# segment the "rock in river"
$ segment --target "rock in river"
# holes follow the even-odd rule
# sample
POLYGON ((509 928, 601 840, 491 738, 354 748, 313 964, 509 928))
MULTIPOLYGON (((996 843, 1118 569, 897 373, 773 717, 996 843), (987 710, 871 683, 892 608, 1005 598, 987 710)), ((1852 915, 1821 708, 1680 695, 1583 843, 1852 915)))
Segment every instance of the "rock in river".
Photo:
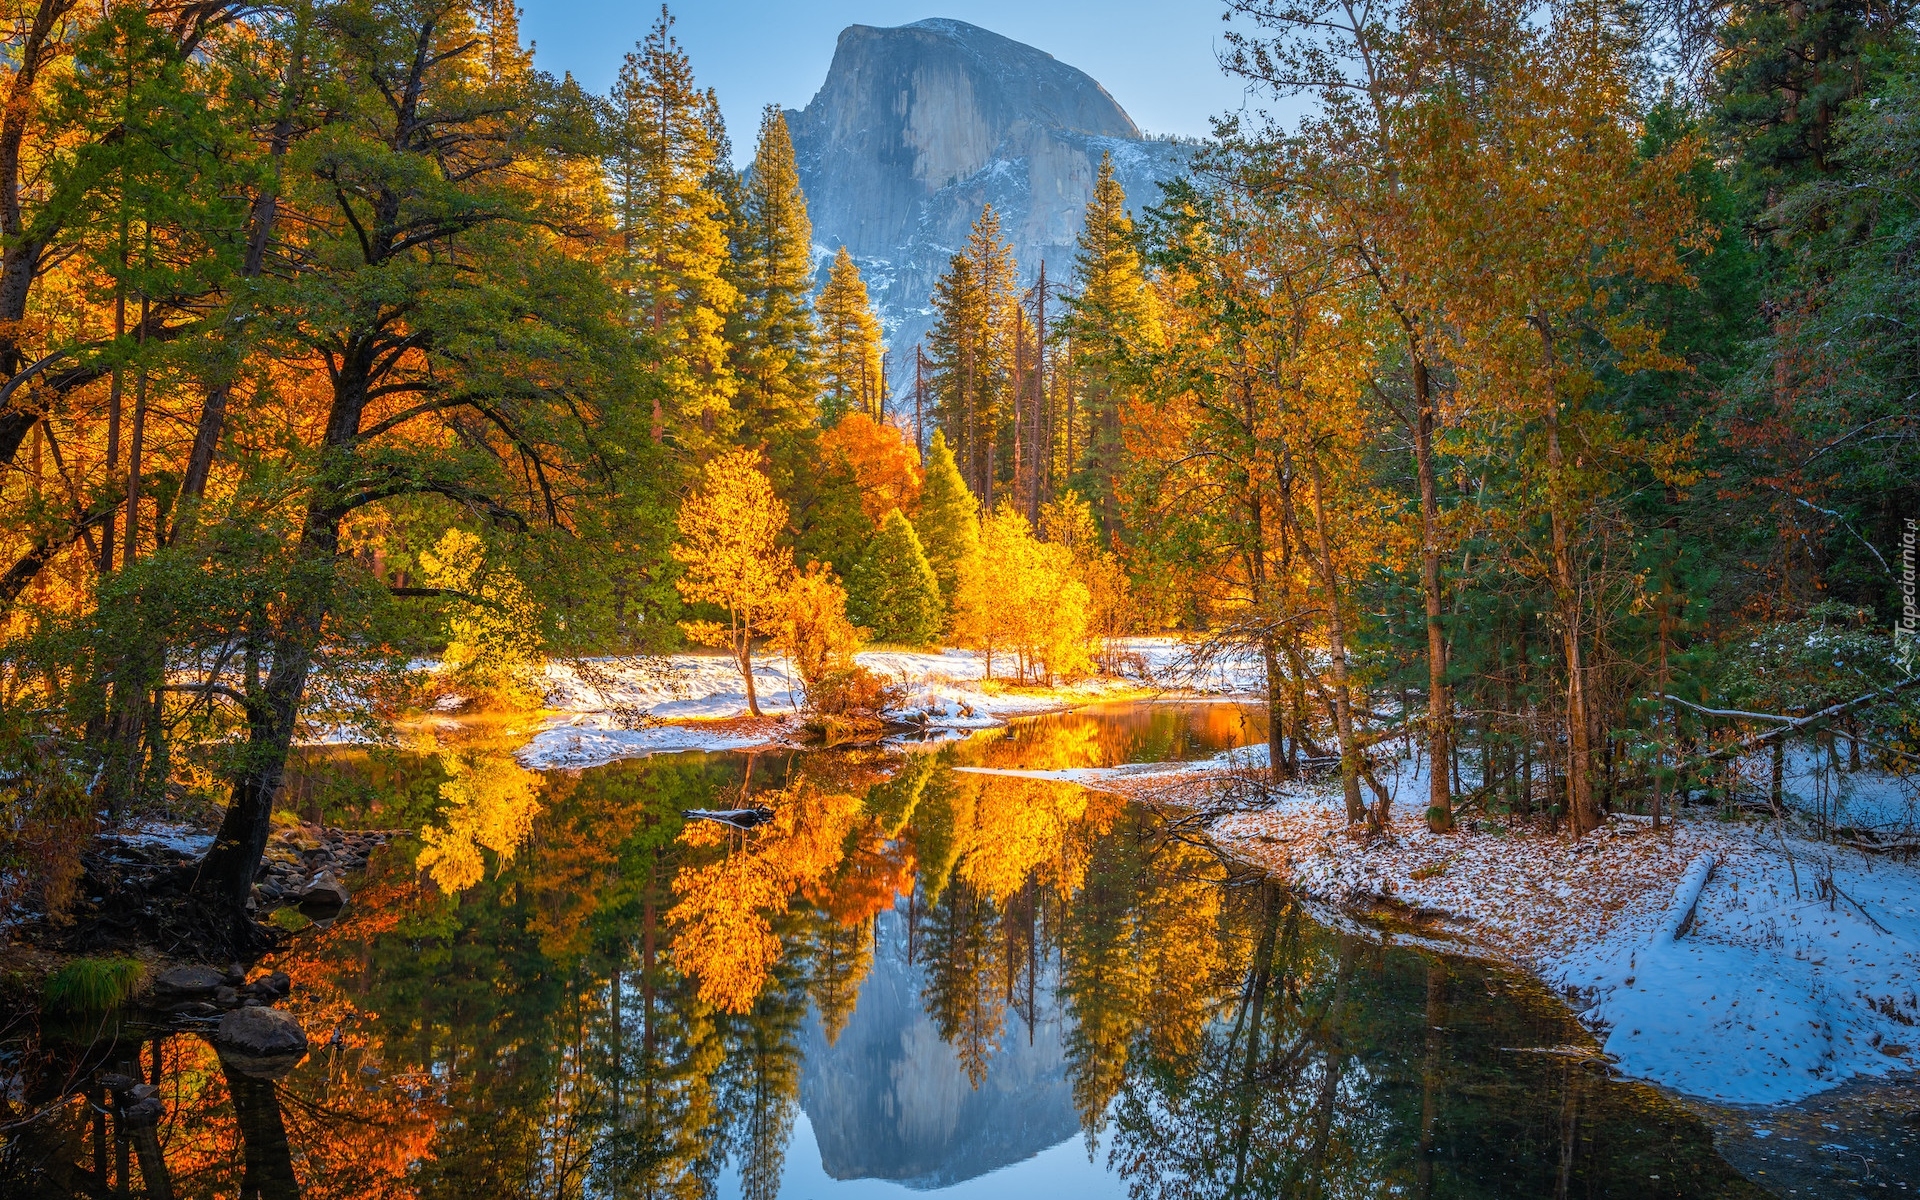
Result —
POLYGON ((301 912, 310 919, 321 920, 336 917, 348 902, 349 894, 344 885, 330 873, 323 872, 299 894, 298 903, 301 912))
POLYGON ((222 1018, 213 1040, 223 1062, 246 1075, 262 1078, 276 1078, 287 1073, 307 1054, 309 1042, 298 1021, 288 1014, 266 1006, 235 1009, 222 1018))

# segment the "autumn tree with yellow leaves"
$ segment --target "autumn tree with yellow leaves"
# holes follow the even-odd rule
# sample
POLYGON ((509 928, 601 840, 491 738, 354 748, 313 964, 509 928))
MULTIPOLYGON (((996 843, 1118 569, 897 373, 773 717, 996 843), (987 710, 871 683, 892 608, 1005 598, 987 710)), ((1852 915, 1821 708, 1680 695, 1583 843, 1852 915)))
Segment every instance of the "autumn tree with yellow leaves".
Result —
POLYGON ((752 669, 753 637, 766 634, 787 596, 793 572, 791 551, 783 545, 788 516, 754 453, 736 449, 715 457, 702 469, 699 484, 682 505, 675 522, 681 536, 671 550, 684 571, 676 586, 689 602, 714 605, 726 611, 726 621, 689 621, 683 626, 693 640, 727 649, 742 673, 750 713, 760 716, 752 669))
POLYGON ((532 687, 531 673, 543 648, 539 637, 540 619, 533 597, 515 576, 485 562, 485 547, 480 538, 464 529, 452 528, 420 557, 421 577, 429 585, 453 597, 454 611, 448 623, 449 640, 441 665, 457 679, 523 699, 532 687))
POLYGON ((1064 546, 1038 541, 1026 516, 1007 500, 981 522, 979 549, 962 564, 951 610, 954 641, 977 649, 985 658, 987 675, 991 679, 995 655, 1012 656, 1018 681, 1051 683, 1058 677, 1072 677, 1090 667, 1086 641, 1090 593, 1077 574, 1072 552, 1064 546))
POLYGON ((1649 156, 1634 125, 1620 119, 1630 106, 1632 35, 1603 4, 1574 4, 1561 9, 1487 101, 1499 111, 1503 138, 1497 148, 1443 162, 1449 186, 1481 198, 1435 219, 1461 237, 1457 269, 1463 282, 1450 305, 1460 344, 1457 354, 1469 395, 1521 426, 1528 449, 1528 508, 1545 519, 1546 545, 1528 547, 1528 571, 1549 582, 1565 683, 1566 809, 1576 835, 1598 827, 1604 818, 1596 793, 1598 731, 1594 695, 1606 649, 1595 598, 1610 586, 1593 550, 1626 527, 1616 497, 1628 472, 1647 467, 1664 487, 1685 482, 1672 465, 1684 456, 1691 431, 1635 436, 1613 415, 1589 407, 1602 373, 1685 372, 1687 363, 1660 348, 1661 335, 1640 313, 1612 309, 1609 295, 1626 286, 1693 284, 1686 257, 1711 245, 1685 179, 1699 162, 1700 143, 1689 137, 1649 156))

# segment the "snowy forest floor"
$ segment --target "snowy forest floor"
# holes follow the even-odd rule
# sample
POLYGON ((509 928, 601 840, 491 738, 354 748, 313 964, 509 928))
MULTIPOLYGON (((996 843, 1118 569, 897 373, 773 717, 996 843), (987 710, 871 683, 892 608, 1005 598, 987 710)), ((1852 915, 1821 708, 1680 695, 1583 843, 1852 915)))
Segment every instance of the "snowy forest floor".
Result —
POLYGON ((1730 820, 1694 807, 1656 831, 1648 818, 1619 816, 1580 842, 1531 821, 1468 817, 1452 835, 1430 834, 1423 821, 1426 775, 1407 763, 1386 780, 1396 797, 1390 833, 1373 837, 1345 821, 1336 781, 1267 786, 1263 746, 1203 763, 1071 773, 1075 781, 1198 812, 1227 812, 1209 824, 1221 847, 1341 913, 1377 913, 1449 950, 1492 955, 1527 968, 1561 991, 1623 1072, 1687 1095, 1728 1105, 1775 1105, 1799 1101, 1854 1078, 1900 1074, 1920 1068, 1920 866, 1816 839, 1804 818, 1743 815, 1730 820))

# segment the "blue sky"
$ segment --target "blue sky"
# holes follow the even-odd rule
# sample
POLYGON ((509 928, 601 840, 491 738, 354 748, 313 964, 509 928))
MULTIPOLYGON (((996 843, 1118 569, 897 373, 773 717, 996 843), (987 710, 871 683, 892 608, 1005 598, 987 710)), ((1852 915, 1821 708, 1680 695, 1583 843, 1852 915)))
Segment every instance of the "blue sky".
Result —
MULTIPOLYGON (((1037 47, 1088 73, 1104 85, 1146 132, 1205 136, 1211 115, 1241 106, 1242 86, 1220 74, 1214 57, 1222 28, 1220 0, 682 0, 672 5, 676 35, 688 52, 700 83, 717 88, 739 157, 748 156, 759 109, 769 103, 801 108, 825 78, 839 30, 850 24, 889 26, 937 16, 965 20, 1037 47)), ((657 0, 523 0, 522 35, 537 42, 539 66, 556 74, 567 71, 595 91, 604 91, 614 78, 623 56, 645 33, 658 13, 657 0)))

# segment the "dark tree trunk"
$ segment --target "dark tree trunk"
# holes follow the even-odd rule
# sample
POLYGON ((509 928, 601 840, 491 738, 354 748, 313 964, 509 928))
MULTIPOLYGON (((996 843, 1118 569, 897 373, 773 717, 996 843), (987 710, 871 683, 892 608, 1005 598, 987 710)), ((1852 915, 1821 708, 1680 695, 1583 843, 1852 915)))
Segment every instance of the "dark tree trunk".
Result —
POLYGON ((1452 699, 1448 682, 1440 568, 1441 555, 1436 475, 1433 454, 1435 411, 1429 374, 1416 346, 1413 367, 1416 410, 1414 442, 1421 501, 1422 548, 1422 588, 1425 605, 1429 671, 1428 726, 1430 777, 1428 825, 1435 832, 1448 832, 1453 828, 1452 805, 1448 769, 1451 762, 1452 722, 1452 699))
POLYGON ((228 808, 214 843, 200 869, 196 891, 222 902, 244 926, 246 905, 271 826, 272 806, 281 786, 311 664, 329 606, 334 556, 338 546, 339 517, 317 503, 310 505, 299 557, 314 569, 307 572, 309 593, 293 597, 289 614, 271 644, 271 667, 263 690, 249 701, 247 757, 234 781, 228 808))

